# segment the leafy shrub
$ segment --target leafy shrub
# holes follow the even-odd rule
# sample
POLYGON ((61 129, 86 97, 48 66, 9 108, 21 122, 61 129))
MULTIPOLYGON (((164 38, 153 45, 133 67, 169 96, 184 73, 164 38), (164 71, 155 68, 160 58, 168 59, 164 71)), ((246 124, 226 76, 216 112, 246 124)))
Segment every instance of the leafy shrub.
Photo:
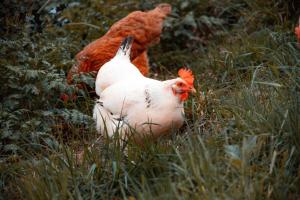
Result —
MULTIPOLYGON (((136 199, 214 199, 218 198, 235 199, 295 199, 299 198, 300 134, 299 126, 300 100, 299 78, 300 52, 291 29, 297 20, 297 1, 251 1, 237 0, 215 1, 170 1, 174 11, 173 16, 167 21, 160 44, 150 49, 151 65, 159 67, 151 70, 160 77, 169 78, 179 65, 186 65, 192 68, 196 75, 196 85, 200 93, 186 103, 187 124, 182 129, 172 132, 170 138, 147 143, 142 147, 128 142, 125 155, 124 147, 114 140, 98 139, 90 116, 94 98, 85 90, 66 85, 65 73, 72 66, 75 54, 86 44, 103 34, 112 23, 132 10, 150 8, 157 2, 81 1, 52 1, 38 13, 44 3, 32 0, 33 4, 10 3, 6 0, 4 6, 9 10, 16 10, 1 21, 0 58, 1 112, 0 181, 1 193, 4 199, 9 197, 34 199, 67 198, 90 199, 116 199, 121 198, 136 199), (61 94, 71 95, 77 93, 77 101, 61 101, 61 94)), ((78 82, 82 81, 93 88, 93 80, 89 74, 78 76, 78 82)), ((0 15, 4 17, 5 10, 0 7, 0 15)))

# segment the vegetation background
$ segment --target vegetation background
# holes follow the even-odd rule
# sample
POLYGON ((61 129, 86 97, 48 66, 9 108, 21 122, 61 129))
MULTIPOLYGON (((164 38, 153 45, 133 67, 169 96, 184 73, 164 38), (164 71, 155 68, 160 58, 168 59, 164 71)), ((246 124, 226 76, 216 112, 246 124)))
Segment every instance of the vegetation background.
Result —
MULTIPOLYGON (((151 77, 162 79, 174 77, 178 68, 184 65, 195 71, 198 94, 186 103, 186 125, 179 130, 174 130, 168 138, 162 138, 155 142, 147 142, 142 148, 128 141, 127 154, 123 153, 124 147, 115 140, 100 139, 95 130, 91 114, 95 97, 85 88, 79 90, 66 84, 66 74, 74 62, 74 56, 87 44, 104 34, 112 24, 132 11, 152 9, 159 1, 126 1, 66 0, 62 1, 16 0, 3 0, 0 4, 0 83, 1 87, 0 122, 0 199, 187 199, 300 199, 300 50, 293 32, 300 13, 300 2, 295 0, 188 0, 164 0, 173 5, 173 15, 166 21, 160 44, 150 49, 151 77), (65 102, 59 98, 62 93, 70 94, 78 92, 78 100, 65 102)), ((94 81, 90 74, 78 76, 77 81, 84 81, 89 87, 94 88, 94 81)))

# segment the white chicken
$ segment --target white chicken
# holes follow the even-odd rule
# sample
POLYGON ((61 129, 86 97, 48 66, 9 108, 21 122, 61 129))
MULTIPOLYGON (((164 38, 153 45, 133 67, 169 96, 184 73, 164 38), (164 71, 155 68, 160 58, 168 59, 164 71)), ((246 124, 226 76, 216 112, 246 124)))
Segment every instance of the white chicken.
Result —
POLYGON ((97 75, 96 84, 96 92, 100 97, 97 101, 94 108, 93 115, 98 132, 103 133, 107 132, 108 136, 113 136, 116 131, 125 137, 134 130, 134 139, 141 139, 145 136, 151 136, 155 138, 163 135, 167 133, 173 128, 179 128, 183 125, 184 119, 184 113, 183 102, 187 100, 190 92, 196 92, 193 85, 194 77, 191 71, 186 69, 179 69, 179 78, 164 81, 160 81, 144 77, 134 65, 130 61, 130 50, 133 38, 127 37, 122 43, 115 57, 109 62, 102 66, 97 75))
POLYGON ((114 57, 108 62, 103 65, 98 72, 96 79, 96 83, 95 88, 97 96, 101 96, 101 92, 105 90, 106 88, 119 81, 125 80, 132 80, 141 79, 145 78, 137 68, 131 63, 130 58, 130 53, 133 40, 133 38, 132 37, 128 37, 123 40, 123 41, 118 51, 114 57))

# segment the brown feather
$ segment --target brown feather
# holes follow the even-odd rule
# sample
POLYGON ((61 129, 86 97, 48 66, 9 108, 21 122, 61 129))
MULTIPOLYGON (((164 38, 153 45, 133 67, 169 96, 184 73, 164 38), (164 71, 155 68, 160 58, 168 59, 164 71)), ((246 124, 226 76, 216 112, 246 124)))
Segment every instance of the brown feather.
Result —
POLYGON ((149 66, 147 53, 147 49, 152 45, 159 43, 163 22, 166 17, 171 11, 171 6, 168 4, 160 4, 154 9, 146 12, 138 11, 134 11, 124 18, 112 25, 109 31, 105 35, 89 44, 80 52, 76 56, 77 64, 72 67, 69 72, 67 77, 68 83, 72 83, 73 75, 82 72, 87 72, 98 71, 101 67, 104 64, 114 57, 123 39, 130 35, 134 37, 134 41, 131 52, 131 59, 134 65, 140 70, 142 74, 147 75, 149 70, 149 66))

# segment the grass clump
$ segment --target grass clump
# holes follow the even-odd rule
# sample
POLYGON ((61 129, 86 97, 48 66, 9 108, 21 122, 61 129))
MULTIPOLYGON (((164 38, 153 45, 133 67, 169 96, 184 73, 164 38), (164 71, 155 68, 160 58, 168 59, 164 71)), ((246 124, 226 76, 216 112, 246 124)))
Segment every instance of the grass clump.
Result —
MULTIPOLYGON (((196 83, 199 93, 186 103, 186 125, 179 130, 174 130, 168 138, 163 138, 155 142, 146 142, 142 147, 130 142, 121 145, 116 139, 99 139, 90 116, 94 99, 86 90, 67 85, 65 75, 73 63, 74 56, 85 45, 105 32, 111 24, 133 10, 153 7, 155 1, 150 3, 133 1, 126 4, 118 1, 99 2, 73 1, 53 2, 39 11, 44 3, 25 4, 19 1, 20 8, 5 1, 6 7, 17 11, 4 17, 5 10, 0 10, 2 18, 0 57, 1 91, 0 195, 2 199, 286 199, 299 199, 300 171, 300 51, 293 33, 293 28, 298 16, 297 1, 257 1, 230 0, 224 1, 170 1, 174 9, 173 17, 167 20, 160 44, 150 49, 151 75, 164 79, 172 77, 181 65, 189 66, 196 75, 196 83), (77 89, 78 100, 63 102, 60 98, 61 93, 72 94, 77 89)), ((93 88, 93 81, 88 74, 78 78, 93 88)))

